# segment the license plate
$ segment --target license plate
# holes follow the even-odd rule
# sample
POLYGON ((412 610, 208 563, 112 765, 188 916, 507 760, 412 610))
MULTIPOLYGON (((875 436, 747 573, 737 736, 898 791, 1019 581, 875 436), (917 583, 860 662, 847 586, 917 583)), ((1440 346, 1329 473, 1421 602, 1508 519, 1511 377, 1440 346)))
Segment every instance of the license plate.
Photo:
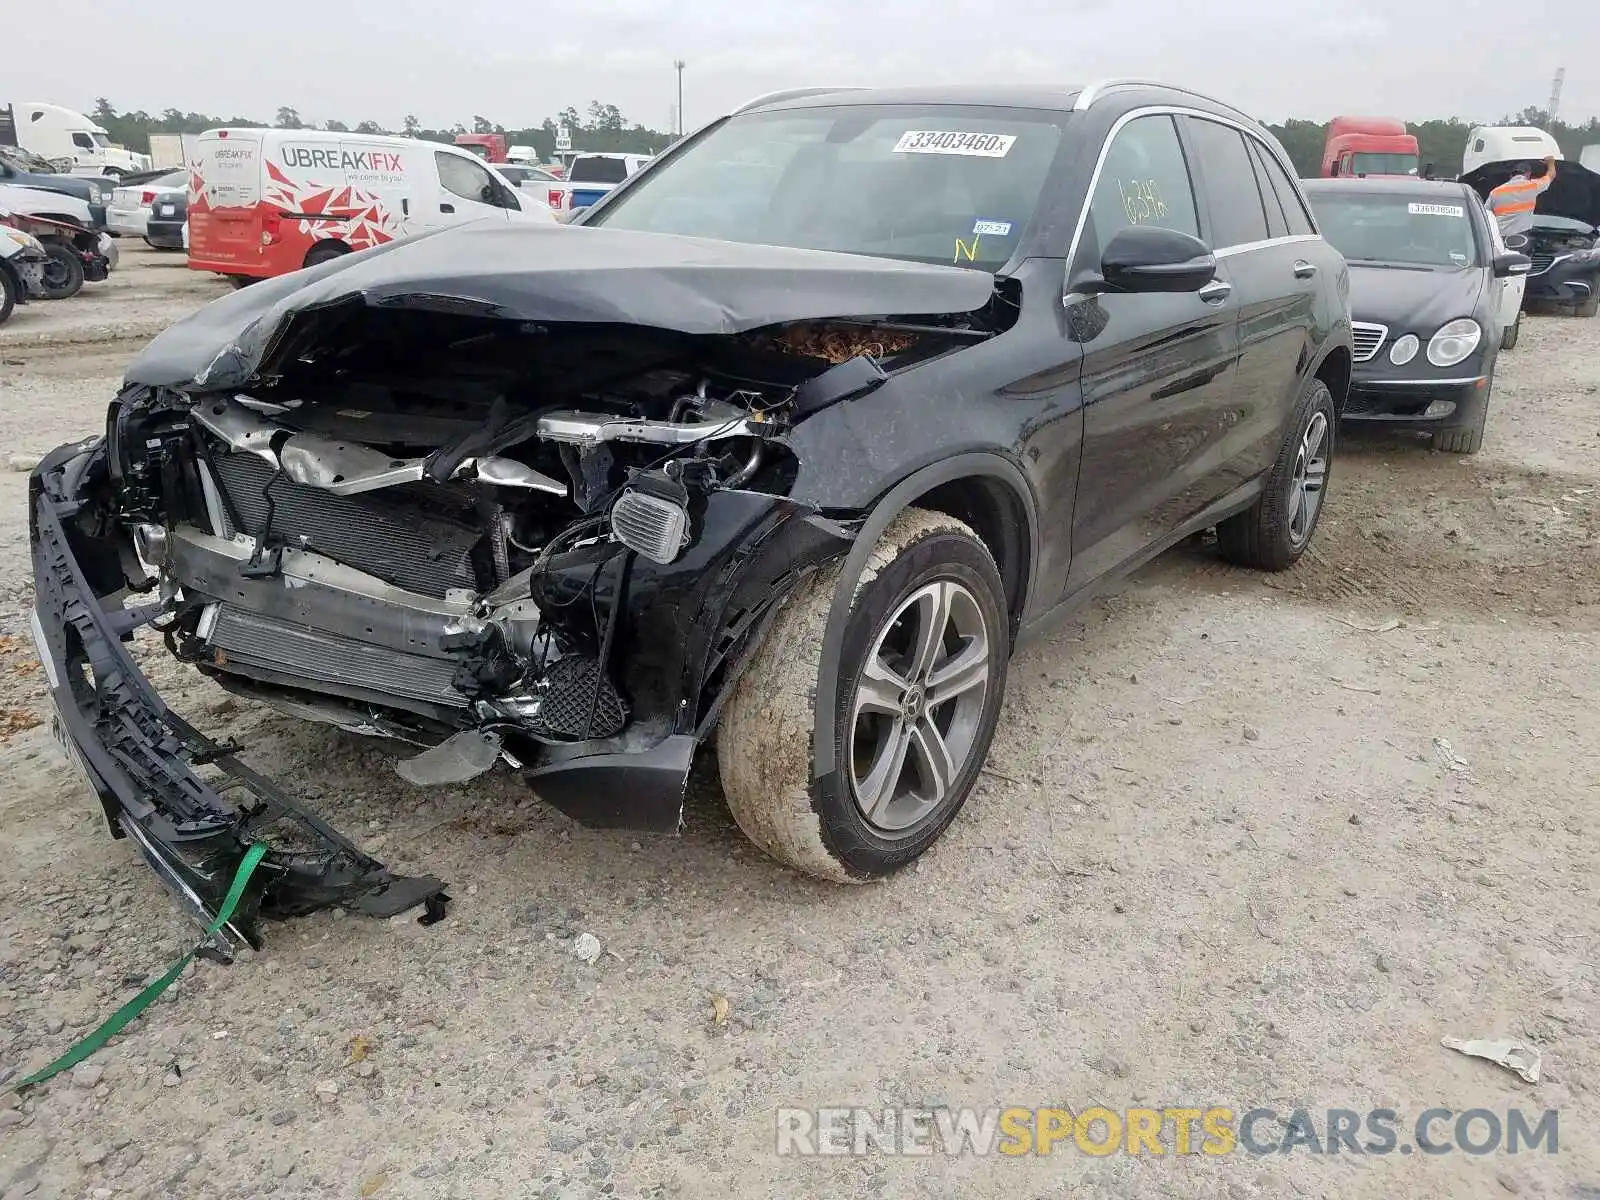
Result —
POLYGON ((171 204, 158 205, 158 215, 170 217, 174 215, 176 210, 175 205, 171 204))

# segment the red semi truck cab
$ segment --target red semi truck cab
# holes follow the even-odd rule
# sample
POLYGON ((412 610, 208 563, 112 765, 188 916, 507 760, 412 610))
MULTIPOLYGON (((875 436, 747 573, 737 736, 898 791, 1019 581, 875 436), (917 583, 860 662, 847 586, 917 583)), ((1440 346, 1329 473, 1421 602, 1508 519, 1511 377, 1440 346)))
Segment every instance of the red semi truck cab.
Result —
POLYGON ((498 164, 509 162, 507 136, 499 133, 463 133, 456 136, 455 141, 456 145, 478 155, 489 162, 498 164))
POLYGON ((1396 119, 1347 116, 1337 116, 1330 122, 1326 136, 1320 173, 1323 177, 1344 176, 1418 176, 1420 167, 1419 144, 1415 137, 1407 132, 1404 122, 1396 119))

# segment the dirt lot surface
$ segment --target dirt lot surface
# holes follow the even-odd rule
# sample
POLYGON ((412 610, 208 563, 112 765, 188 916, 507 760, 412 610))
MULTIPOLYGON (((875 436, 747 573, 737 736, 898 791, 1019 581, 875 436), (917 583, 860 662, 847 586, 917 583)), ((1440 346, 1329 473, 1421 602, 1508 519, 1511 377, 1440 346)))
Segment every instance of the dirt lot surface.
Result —
MULTIPOLYGON (((448 921, 430 928, 327 914, 267 928, 267 949, 228 968, 201 964, 127 1033, 73 1074, 0 1104, 0 1197, 776 1197, 1600 1197, 1600 874, 1600 651, 1600 320, 1538 317, 1502 362, 1485 451, 1461 459, 1388 437, 1347 440, 1312 556, 1270 579, 1222 567, 1202 545, 1174 552, 1019 657, 986 783, 919 868, 880 886, 846 889, 796 879, 744 844, 703 768, 680 837, 593 833, 538 805, 509 777, 471 788, 413 789, 394 774, 388 749, 238 705, 145 642, 142 657, 159 689, 204 728, 248 742, 248 755, 400 869, 437 872, 456 898, 448 921), (773 1116, 778 1105, 1098 1105, 1310 1109, 1397 1109, 1402 1143, 1423 1109, 1559 1110, 1559 1153, 1118 1155, 1093 1158, 1066 1144, 1047 1158, 778 1158, 773 1116), (1441 1047, 1444 1036, 1521 1038, 1544 1053, 1539 1084, 1441 1047), (580 931, 606 947, 592 966, 573 956, 580 931)), ((102 837, 78 779, 38 725, 45 699, 25 629, 30 590, 22 472, 0 474, 0 658, 8 734, 0 748, 0 1080, 45 1064, 189 946, 193 934, 130 848, 102 837)), ((225 288, 133 247, 111 281, 74 302, 24 309, 0 334, 0 457, 26 455, 95 431, 134 341, 225 288)))

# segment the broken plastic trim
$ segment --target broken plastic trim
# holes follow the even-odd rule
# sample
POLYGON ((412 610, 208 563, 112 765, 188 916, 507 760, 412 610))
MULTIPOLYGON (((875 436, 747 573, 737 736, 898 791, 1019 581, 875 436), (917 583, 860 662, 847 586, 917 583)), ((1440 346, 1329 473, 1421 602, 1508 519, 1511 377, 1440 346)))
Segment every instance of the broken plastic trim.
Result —
POLYGON ((201 952, 207 957, 229 962, 241 943, 260 947, 259 917, 294 917, 334 905, 369 916, 388 917, 425 904, 429 918, 438 919, 448 898, 438 878, 397 876, 236 758, 234 745, 215 743, 165 707, 122 645, 122 638, 159 615, 160 607, 103 610, 77 562, 57 510, 76 511, 76 500, 57 501, 44 492, 43 474, 60 468, 62 459, 47 459, 32 481, 33 550, 37 590, 36 635, 57 710, 58 733, 96 791, 116 833, 130 835, 178 902, 202 928, 213 923, 240 861, 267 826, 284 819, 298 826, 298 839, 315 845, 311 850, 270 850, 232 921, 210 936, 201 952), (233 806, 191 768, 208 763, 251 798, 233 806))

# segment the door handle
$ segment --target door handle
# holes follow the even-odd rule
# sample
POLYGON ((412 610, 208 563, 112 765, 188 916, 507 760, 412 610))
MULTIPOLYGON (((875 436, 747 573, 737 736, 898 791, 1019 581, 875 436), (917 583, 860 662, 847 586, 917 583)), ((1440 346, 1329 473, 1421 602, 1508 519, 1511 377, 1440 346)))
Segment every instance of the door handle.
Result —
POLYGON ((439 206, 439 211, 443 213, 454 213, 455 209, 454 205, 450 203, 441 203, 439 206))
POLYGON ((1315 265, 1304 260, 1297 260, 1294 264, 1294 277, 1302 279, 1310 278, 1316 274, 1317 270, 1315 265))
POLYGON ((409 214, 409 198, 402 198, 402 214, 408 216, 409 214))
POLYGON ((1207 303, 1219 303, 1227 298, 1231 294, 1232 288, 1231 284, 1222 280, 1214 279, 1198 290, 1198 297, 1207 303))

